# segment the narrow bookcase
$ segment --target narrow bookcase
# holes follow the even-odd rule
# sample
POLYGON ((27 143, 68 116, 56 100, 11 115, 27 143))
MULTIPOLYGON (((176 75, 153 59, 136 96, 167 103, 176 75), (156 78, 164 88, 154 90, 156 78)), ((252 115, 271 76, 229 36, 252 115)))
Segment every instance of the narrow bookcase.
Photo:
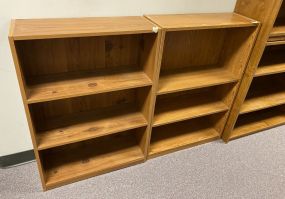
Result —
POLYGON ((236 12, 255 19, 261 21, 263 25, 259 34, 248 65, 235 101, 233 108, 226 125, 223 135, 223 139, 227 142, 231 140, 255 133, 264 130, 280 125, 285 124, 285 111, 284 107, 285 103, 285 55, 285 3, 281 0, 267 0, 262 4, 257 0, 246 1, 246 5, 244 0, 237 0, 236 12))
POLYGON ((153 82, 155 75, 158 61, 161 38, 161 30, 155 25, 143 17, 106 17, 104 18, 53 19, 39 19, 13 20, 11 27, 9 39, 25 107, 36 157, 44 190, 141 162, 146 160, 153 100, 153 82))
POLYGON ((147 15, 146 17, 161 28, 164 34, 164 41, 161 48, 162 56, 159 71, 159 79, 154 83, 156 90, 156 94, 154 114, 152 122, 152 129, 149 150, 149 156, 150 158, 165 154, 174 151, 218 139, 221 135, 235 96, 240 80, 242 76, 255 41, 256 36, 259 30, 259 22, 250 19, 234 13, 221 13, 217 14, 189 14, 167 15, 147 15))
POLYGON ((9 40, 29 125, 36 158, 44 190, 50 189, 69 183, 145 161, 149 157, 153 157, 173 151, 211 141, 219 138, 224 127, 260 26, 258 22, 234 13, 219 13, 217 14, 153 15, 142 17, 117 17, 65 19, 29 19, 12 21, 9 40))

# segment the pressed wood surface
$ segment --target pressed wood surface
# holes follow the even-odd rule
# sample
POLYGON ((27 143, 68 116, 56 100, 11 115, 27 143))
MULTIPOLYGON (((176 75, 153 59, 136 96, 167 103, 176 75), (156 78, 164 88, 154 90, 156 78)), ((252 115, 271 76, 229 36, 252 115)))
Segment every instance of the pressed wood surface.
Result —
POLYGON ((124 34, 145 33, 149 33, 153 31, 154 25, 143 17, 139 16, 129 16, 127 17, 105 17, 87 18, 45 19, 17 19, 12 22, 12 29, 10 35, 12 37, 16 40, 39 39, 53 38, 76 37, 96 36, 101 35, 113 35, 124 34))
POLYGON ((285 72, 285 45, 280 45, 278 46, 267 46, 262 57, 258 67, 255 74, 256 78, 258 76, 268 75, 272 74, 285 72))
POLYGON ((17 41, 18 52, 21 62, 22 70, 26 79, 28 103, 32 103, 85 95, 125 89, 146 86, 152 84, 151 80, 154 62, 155 44, 155 34, 140 34, 136 35, 128 35, 112 36, 79 38, 72 38, 41 40, 23 41, 17 41))
POLYGON ((161 27, 167 30, 193 30, 197 29, 218 28, 222 28, 243 27, 254 26, 254 21, 250 19, 234 13, 206 13, 208 14, 202 13, 204 14, 187 14, 165 15, 146 15, 147 19, 148 18, 161 27))
POLYGON ((224 86, 219 86, 201 89, 194 90, 185 92, 181 92, 165 95, 161 95, 157 97, 155 112, 153 122, 154 127, 175 122, 184 120, 203 116, 226 111, 230 108, 224 98, 229 92, 231 85, 226 85, 224 86))
POLYGON ((142 113, 145 109, 143 103, 146 99, 150 88, 143 88, 139 89, 132 89, 81 97, 66 99, 34 104, 30 105, 30 109, 37 133, 38 147, 39 150, 93 138, 134 128, 142 127, 147 125, 146 116, 142 113))
POLYGON ((242 114, 254 111, 271 107, 279 105, 285 103, 285 94, 284 81, 285 73, 280 73, 282 74, 277 74, 273 75, 258 77, 254 78, 254 79, 249 90, 246 98, 243 104, 241 109, 240 114, 242 114))
POLYGON ((252 80, 254 76, 258 66, 264 50, 270 33, 279 10, 282 2, 282 0, 263 0, 262 2, 257 0, 237 0, 235 12, 244 16, 260 21, 262 24, 258 30, 258 35, 251 54, 248 61, 247 66, 240 84, 239 89, 236 95, 231 111, 224 129, 223 136, 222 136, 224 141, 227 142, 229 141, 237 120, 239 116, 242 105, 245 99, 250 86, 252 80))
POLYGON ((285 36, 285 3, 284 0, 279 10, 279 12, 274 24, 273 28, 270 34, 270 39, 275 37, 278 39, 279 37, 281 38, 285 36))
POLYGON ((133 88, 137 88, 151 85, 153 83, 146 74, 138 69, 132 68, 127 69, 118 69, 114 70, 110 69, 102 71, 92 72, 68 73, 62 73, 62 74, 38 77, 31 79, 32 85, 28 86, 29 92, 28 103, 32 103, 41 102, 72 97, 88 95, 93 94, 113 91, 133 88))
POLYGON ((142 151, 134 134, 136 132, 132 132, 125 134, 116 134, 111 136, 107 136, 87 141, 59 147, 42 152, 42 156, 46 175, 46 186, 50 188, 70 182, 79 180, 83 178, 89 177, 123 167, 136 162, 144 160, 144 156, 142 151))
POLYGON ((194 71, 190 67, 185 69, 174 69, 164 72, 163 70, 159 81, 158 91, 158 95, 175 92, 199 88, 207 87, 217 85, 234 82, 238 82, 238 77, 234 76, 231 72, 224 68, 208 69, 194 71))
POLYGON ((239 117, 236 124, 234 129, 230 137, 230 139, 235 139, 244 136, 248 135, 277 126, 285 124, 285 114, 284 107, 273 107, 275 108, 271 108, 258 111, 246 114, 239 116, 239 117))
POLYGON ((152 133, 150 148, 149 154, 151 157, 177 150, 187 147, 193 146, 211 141, 219 138, 219 134, 212 124, 211 120, 204 118, 197 118, 192 120, 170 124, 158 127, 154 127, 152 133))
POLYGON ((52 119, 45 124, 47 126, 56 128, 47 131, 39 132, 37 136, 38 140, 38 149, 41 150, 53 147, 76 142, 89 139, 106 135, 140 127, 146 126, 147 122, 142 113, 138 109, 134 108, 136 105, 129 104, 118 108, 108 108, 98 111, 76 114, 68 115, 65 117, 52 119))

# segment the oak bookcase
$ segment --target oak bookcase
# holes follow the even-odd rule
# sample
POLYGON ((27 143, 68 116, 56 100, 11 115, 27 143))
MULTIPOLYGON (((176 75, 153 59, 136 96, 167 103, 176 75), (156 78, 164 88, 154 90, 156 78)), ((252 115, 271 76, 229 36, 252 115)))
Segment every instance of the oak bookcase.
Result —
POLYGON ((23 100, 42 184, 45 190, 145 161, 148 157, 152 157, 172 151, 210 141, 219 138, 224 127, 257 34, 259 30, 259 22, 234 13, 220 13, 218 14, 169 15, 152 15, 144 17, 119 17, 56 19, 22 19, 12 20, 9 39, 23 100))
POLYGON ((285 2, 282 3, 282 0, 263 0, 262 2, 257 0, 251 0, 247 1, 243 0, 237 0, 236 12, 248 17, 255 19, 262 22, 262 26, 259 34, 248 65, 228 120, 223 135, 223 139, 227 142, 230 140, 248 135, 280 125, 285 124, 285 69, 285 2))
POLYGON ((164 40, 161 47, 162 56, 161 60, 159 77, 155 85, 156 89, 155 108, 152 123, 152 129, 149 150, 149 156, 150 158, 183 148, 200 144, 219 138, 222 133, 226 121, 241 78, 246 67, 250 53, 255 41, 256 36, 259 30, 258 26, 259 22, 246 18, 234 13, 218 14, 189 14, 167 15, 147 15, 146 17, 159 26, 164 34, 164 40))

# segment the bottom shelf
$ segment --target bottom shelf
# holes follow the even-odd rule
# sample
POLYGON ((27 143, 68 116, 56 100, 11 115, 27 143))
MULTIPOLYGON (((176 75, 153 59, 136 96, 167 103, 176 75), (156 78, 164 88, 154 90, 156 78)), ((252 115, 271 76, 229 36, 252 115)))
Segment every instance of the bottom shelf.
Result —
POLYGON ((211 124, 211 121, 208 121, 207 116, 202 118, 194 119, 181 122, 175 123, 153 128, 150 146, 149 155, 150 158, 168 153, 174 151, 175 151, 192 146, 195 146, 204 143, 212 141, 220 137, 219 133, 215 130, 214 125, 211 124))
POLYGON ((42 152, 41 156, 43 159, 44 168, 45 172, 47 189, 62 185, 97 175, 114 170, 140 162, 144 161, 144 155, 138 143, 136 134, 132 131, 122 133, 77 143, 55 148, 48 150, 42 152))
POLYGON ((285 111, 284 106, 279 106, 277 107, 271 108, 246 114, 242 115, 240 115, 230 138, 231 140, 234 139, 248 135, 280 125, 285 124, 285 111))

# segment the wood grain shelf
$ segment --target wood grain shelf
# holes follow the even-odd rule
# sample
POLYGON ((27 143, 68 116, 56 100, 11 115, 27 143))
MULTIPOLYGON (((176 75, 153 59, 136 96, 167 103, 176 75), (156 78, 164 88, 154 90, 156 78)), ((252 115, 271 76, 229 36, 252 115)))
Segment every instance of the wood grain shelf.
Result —
POLYGON ((279 18, 281 19, 277 19, 276 23, 275 23, 273 28, 269 36, 270 37, 269 41, 273 39, 271 38, 275 38, 284 37, 285 35, 285 18, 279 18))
POLYGON ((155 112, 153 122, 153 127, 155 127, 171 123, 185 120, 193 118, 200 117, 217 113, 222 112, 226 112, 229 108, 226 103, 222 98, 222 96, 217 96, 216 91, 218 90, 214 87, 210 89, 203 89, 193 90, 196 92, 185 92, 177 94, 158 96, 156 104, 155 112))
POLYGON ((240 116, 238 119, 234 129, 230 137, 230 140, 235 139, 255 133, 261 131, 281 125, 285 124, 285 114, 284 110, 279 110, 280 106, 275 108, 271 108, 246 114, 240 116))
POLYGON ((238 77, 237 77, 229 71, 227 69, 221 68, 207 69, 209 70, 193 71, 191 68, 187 69, 176 69, 164 72, 162 72, 159 82, 158 95, 160 95, 174 92, 187 90, 200 88, 229 83, 236 82, 238 81, 238 77))
POLYGON ((269 75, 279 73, 285 72, 285 59, 284 55, 285 49, 285 45, 280 45, 282 46, 267 46, 265 50, 259 65, 256 72, 254 76, 256 77, 265 75, 269 75))
POLYGON ((282 3, 280 8, 279 8, 277 17, 276 18, 272 29, 269 35, 269 41, 276 41, 285 40, 285 7, 285 3, 281 1, 280 2, 282 3))
POLYGON ((188 121, 177 123, 172 124, 154 128, 152 134, 149 156, 152 157, 165 154, 170 152, 175 151, 192 146, 194 146, 211 141, 219 138, 219 133, 211 125, 207 125, 207 120, 203 122, 199 120, 194 119, 193 121, 188 121))
POLYGON ((55 19, 17 19, 12 21, 12 30, 9 35, 15 40, 47 39, 54 38, 81 37, 99 36, 106 35, 132 34, 141 33, 149 33, 153 32, 154 25, 140 16, 129 16, 125 17, 103 17, 77 18, 55 19))
POLYGON ((145 16, 155 23, 159 24, 162 28, 168 31, 187 30, 191 30, 215 28, 223 28, 246 27, 255 26, 257 22, 251 19, 242 16, 235 13, 204 13, 202 14, 187 14, 165 15, 147 15, 145 16))
POLYGON ((137 110, 133 104, 129 104, 121 107, 108 108, 98 111, 89 112, 85 113, 73 114, 50 120, 45 123, 46 128, 53 128, 50 130, 44 131, 38 133, 38 150, 42 150, 72 143, 107 135, 141 127, 147 126, 147 122, 142 113, 137 110))
POLYGON ((284 75, 283 73, 281 74, 271 75, 267 76, 263 76, 255 78, 254 79, 249 90, 246 98, 241 108, 240 113, 241 114, 243 114, 271 107, 278 106, 278 105, 285 104, 285 98, 284 79, 284 75))
POLYGON ((144 156, 142 151, 131 132, 130 135, 117 135, 104 137, 92 140, 56 148, 51 150, 43 151, 42 155, 46 176, 46 185, 48 189, 56 187, 56 186, 66 184, 66 182, 72 182, 92 176, 100 174, 132 164, 144 161, 144 156))
POLYGON ((109 70, 94 72, 82 72, 78 74, 72 74, 68 73, 48 76, 38 77, 30 80, 32 84, 28 86, 29 92, 29 96, 27 100, 29 104, 73 97, 82 96, 101 93, 133 88, 137 88, 152 85, 152 82, 148 76, 142 71, 131 69, 109 70))

